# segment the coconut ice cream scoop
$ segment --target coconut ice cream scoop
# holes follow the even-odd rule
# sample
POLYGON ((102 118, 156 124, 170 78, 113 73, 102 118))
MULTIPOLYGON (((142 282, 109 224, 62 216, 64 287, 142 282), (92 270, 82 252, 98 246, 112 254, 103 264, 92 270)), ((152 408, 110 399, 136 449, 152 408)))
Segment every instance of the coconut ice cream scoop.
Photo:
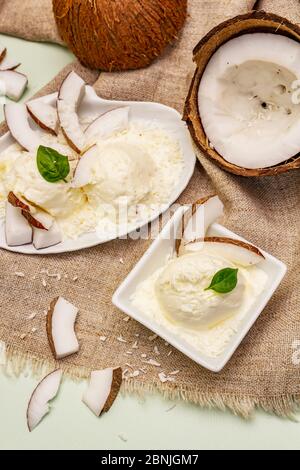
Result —
POLYGON ((221 294, 206 289, 210 284, 213 277, 218 271, 232 266, 228 261, 220 257, 212 256, 200 252, 192 254, 189 254, 175 259, 169 263, 160 275, 156 282, 155 287, 156 296, 163 310, 165 315, 171 322, 193 329, 201 329, 210 328, 230 317, 235 314, 242 305, 246 286, 243 276, 239 272, 238 283, 235 289, 227 294, 221 294))
POLYGON ((125 205, 131 205, 138 204, 151 190, 151 183, 155 170, 155 166, 151 156, 137 145, 117 141, 99 147, 92 162, 89 167, 90 177, 90 183, 84 189, 91 204, 107 203, 116 206, 120 204, 125 205))

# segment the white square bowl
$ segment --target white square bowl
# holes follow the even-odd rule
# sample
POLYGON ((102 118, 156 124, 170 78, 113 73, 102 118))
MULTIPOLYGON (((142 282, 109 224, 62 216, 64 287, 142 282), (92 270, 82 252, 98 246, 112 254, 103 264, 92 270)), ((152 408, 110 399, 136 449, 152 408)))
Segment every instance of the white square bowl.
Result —
MULTIPOLYGON (((167 257, 171 255, 174 250, 174 240, 167 236, 170 233, 176 233, 176 228, 180 222, 186 207, 183 206, 177 210, 171 220, 167 223, 162 231, 131 272, 119 287, 113 296, 112 300, 114 305, 125 313, 139 322, 169 343, 184 354, 202 366, 214 372, 220 372, 230 359, 273 295, 284 277, 286 273, 287 269, 286 265, 271 255, 261 250, 266 259, 258 265, 268 275, 268 279, 265 289, 252 305, 251 311, 248 312, 241 321, 237 331, 232 337, 221 355, 217 357, 210 357, 205 355, 184 341, 179 337, 147 316, 139 309, 132 305, 130 298, 135 291, 137 286, 165 264, 167 257)), ((215 223, 209 228, 209 236, 216 236, 227 237, 247 241, 219 224, 215 223)))

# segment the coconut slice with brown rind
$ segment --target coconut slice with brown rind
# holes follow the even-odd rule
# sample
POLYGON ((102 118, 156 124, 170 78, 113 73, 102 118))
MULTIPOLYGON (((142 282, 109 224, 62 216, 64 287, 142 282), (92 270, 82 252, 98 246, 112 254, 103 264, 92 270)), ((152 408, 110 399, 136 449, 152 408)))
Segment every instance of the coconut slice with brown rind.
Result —
POLYGON ((11 59, 6 56, 5 57, 0 63, 0 71, 11 71, 17 69, 21 64, 21 63, 13 59, 11 59))
POLYGON ((70 147, 78 153, 80 153, 84 150, 86 143, 85 135, 80 124, 77 110, 85 94, 85 83, 83 79, 73 71, 65 78, 62 84, 58 95, 57 106, 58 117, 62 131, 70 147))
POLYGON ((176 253, 178 254, 181 250, 182 246, 198 238, 203 238, 211 224, 223 215, 224 206, 217 195, 211 195, 200 199, 191 205, 183 215, 178 230, 178 232, 175 244, 176 253))
POLYGON ((56 136, 58 132, 58 119, 57 110, 50 105, 39 100, 38 101, 34 101, 27 103, 27 111, 31 117, 40 128, 56 136))
POLYGON ((122 382, 122 370, 119 366, 118 368, 109 368, 102 370, 91 372, 90 382, 88 387, 83 396, 82 400, 98 418, 103 412, 108 412, 115 400, 119 392, 122 382))
POLYGON ((94 121, 89 125, 85 131, 86 142, 87 146, 94 145, 98 139, 104 139, 116 134, 123 132, 127 130, 129 125, 129 117, 130 107, 125 107, 117 108, 107 112, 100 116, 94 121))
POLYGON ((55 398, 59 390, 61 384, 62 376, 62 371, 59 369, 54 371, 42 379, 34 391, 30 399, 27 410, 27 423, 29 431, 33 431, 41 421, 50 411, 49 402, 55 398))
POLYGON ((224 258, 237 265, 245 267, 256 265, 263 261, 265 257, 258 248, 246 242, 237 239, 233 239, 225 237, 204 237, 206 238, 196 240, 185 245, 182 245, 179 252, 179 256, 201 251, 206 254, 210 254, 214 256, 218 256, 224 258))
POLYGON ((4 112, 7 125, 14 139, 18 142, 21 147, 30 152, 35 152, 41 143, 41 139, 37 132, 34 132, 29 125, 28 116, 26 105, 22 104, 11 103, 4 105, 4 112))
POLYGON ((58 297, 51 302, 47 315, 47 333, 50 346, 53 354, 56 359, 61 359, 74 354, 79 351, 79 344, 75 332, 75 324, 78 313, 78 308, 73 305, 62 297, 58 297))
POLYGON ((29 205, 29 203, 25 202, 13 192, 9 192, 8 197, 8 202, 15 207, 21 209, 22 216, 28 221, 31 226, 41 230, 49 230, 53 224, 54 220, 52 216, 44 211, 40 210, 33 206, 29 205))
POLYGON ((92 174, 92 170, 93 166, 99 157, 99 153, 95 144, 83 154, 80 158, 77 165, 75 170, 73 179, 71 184, 73 188, 80 188, 87 185, 91 183, 92 174))

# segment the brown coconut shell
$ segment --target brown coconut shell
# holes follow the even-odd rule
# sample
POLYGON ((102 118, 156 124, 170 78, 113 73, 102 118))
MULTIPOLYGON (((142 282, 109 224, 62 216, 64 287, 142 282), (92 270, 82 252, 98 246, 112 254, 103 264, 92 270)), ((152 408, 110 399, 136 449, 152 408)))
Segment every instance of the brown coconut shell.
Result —
POLYGON ((285 162, 275 166, 266 168, 246 169, 230 163, 223 158, 220 154, 210 147, 209 142, 202 125, 198 105, 198 92, 202 76, 209 61, 212 56, 223 44, 236 37, 246 34, 260 32, 264 32, 283 35, 300 42, 300 28, 285 18, 262 11, 253 11, 253 12, 235 17, 222 23, 213 29, 198 43, 193 52, 197 68, 193 78, 185 105, 184 118, 188 126, 192 136, 199 149, 208 157, 224 169, 234 174, 249 177, 266 176, 277 175, 292 170, 300 168, 300 148, 299 154, 285 162))
POLYGON ((53 0, 53 9, 59 31, 62 38, 83 65, 93 69, 98 69, 106 71, 117 71, 142 68, 147 66, 162 53, 166 46, 177 39, 179 31, 183 27, 187 14, 187 0, 113 0, 95 0, 91 1, 81 0, 53 0))
POLYGON ((57 297, 51 301, 50 306, 47 313, 46 322, 46 330, 50 348, 53 355, 55 359, 58 359, 57 356, 54 342, 52 332, 52 323, 53 315, 57 302, 59 299, 59 297, 57 297))
POLYGON ((105 404, 101 413, 108 412, 112 406, 118 395, 122 384, 122 369, 123 368, 119 367, 113 370, 113 377, 111 390, 108 398, 105 404))

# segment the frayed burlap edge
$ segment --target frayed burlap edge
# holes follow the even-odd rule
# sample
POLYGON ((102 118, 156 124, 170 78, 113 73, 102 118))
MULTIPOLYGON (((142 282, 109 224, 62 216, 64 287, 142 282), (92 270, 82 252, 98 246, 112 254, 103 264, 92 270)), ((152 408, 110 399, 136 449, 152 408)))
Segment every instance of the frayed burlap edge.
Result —
MULTIPOLYGON (((198 407, 219 410, 223 412, 228 411, 246 420, 252 419, 255 410, 262 410, 269 414, 274 414, 282 418, 287 418, 293 421, 297 421, 295 415, 300 409, 300 394, 292 394, 288 396, 269 396, 265 398, 259 398, 250 396, 246 397, 237 395, 216 393, 209 393, 179 389, 155 382, 148 384, 131 380, 123 380, 121 392, 124 394, 134 394, 140 397, 152 395, 158 392, 162 395, 164 399, 175 401, 180 401, 197 405, 198 407)), ((7 347, 5 352, 6 360, 5 364, 1 366, 3 373, 9 377, 18 377, 22 374, 37 378, 50 372, 58 368, 62 369, 66 377, 74 381, 80 381, 88 378, 91 371, 87 368, 75 366, 70 366, 53 360, 38 358, 33 356, 29 353, 24 353, 15 349, 14 347, 7 347)))

